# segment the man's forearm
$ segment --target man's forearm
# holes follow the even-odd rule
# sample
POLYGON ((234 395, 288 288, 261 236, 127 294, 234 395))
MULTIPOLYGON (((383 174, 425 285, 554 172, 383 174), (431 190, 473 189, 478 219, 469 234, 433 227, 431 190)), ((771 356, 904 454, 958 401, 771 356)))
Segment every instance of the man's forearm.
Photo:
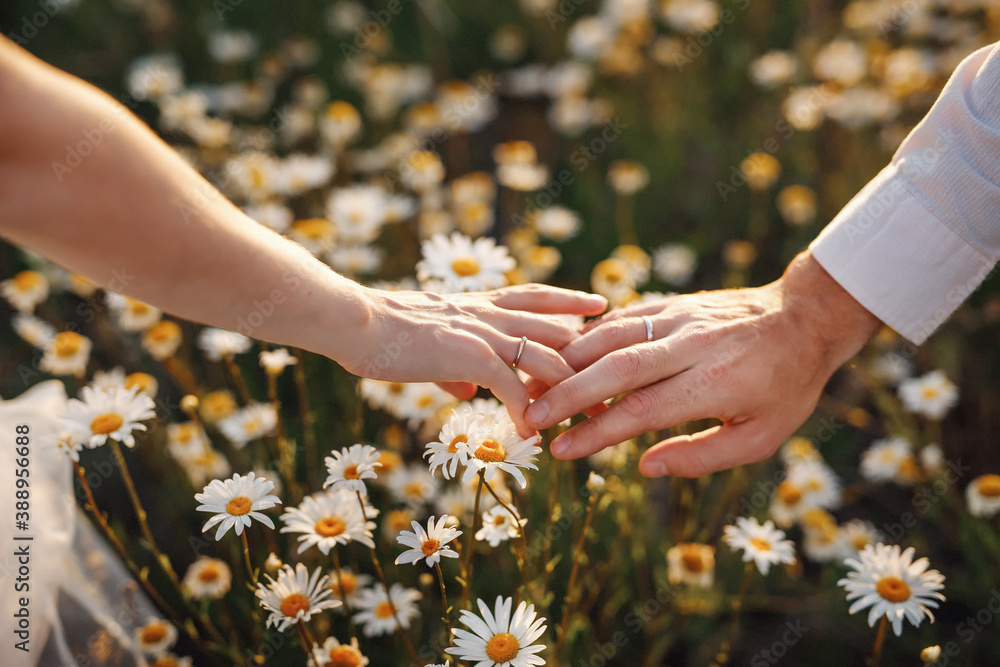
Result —
POLYGON ((123 107, 103 93, 39 61, 5 41, 0 41, 0 125, 5 129, 0 138, 0 233, 11 241, 34 250, 70 270, 182 317, 230 329, 249 328, 252 336, 318 351, 339 360, 347 354, 350 332, 366 325, 368 314, 363 288, 331 271, 302 248, 250 220, 123 107), (83 142, 90 147, 75 166, 63 171, 67 150, 83 142))

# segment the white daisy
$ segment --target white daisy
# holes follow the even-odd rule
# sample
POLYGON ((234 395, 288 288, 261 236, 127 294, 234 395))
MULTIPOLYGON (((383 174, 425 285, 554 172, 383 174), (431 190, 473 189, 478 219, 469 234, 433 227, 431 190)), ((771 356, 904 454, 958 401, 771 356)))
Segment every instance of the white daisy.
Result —
POLYGON ((463 443, 468 443, 477 431, 485 427, 491 418, 492 410, 488 415, 481 411, 474 409, 471 404, 465 403, 453 412, 452 417, 445 423, 440 432, 438 441, 427 443, 423 457, 428 459, 429 470, 434 475, 439 467, 445 480, 456 476, 458 464, 466 465, 468 454, 466 449, 458 446, 463 443))
POLYGON ((462 292, 486 290, 505 286, 508 282, 504 274, 517 266, 505 247, 497 245, 493 239, 487 238, 472 239, 456 232, 450 238, 442 234, 436 234, 430 239, 423 242, 421 249, 423 259, 417 263, 417 276, 422 283, 432 280, 442 280, 449 292, 462 292))
POLYGON ((407 505, 414 509, 418 509, 432 501, 436 494, 439 484, 439 480, 432 476, 426 467, 417 464, 417 466, 399 467, 385 477, 385 484, 394 500, 407 505))
POLYGON ((545 617, 538 617, 533 606, 522 601, 512 616, 511 611, 513 599, 498 597, 492 614, 484 600, 477 599, 480 615, 467 610, 461 610, 460 621, 472 631, 454 629, 454 646, 444 650, 460 659, 476 663, 478 667, 493 667, 498 664, 507 667, 526 667, 545 664, 545 660, 536 654, 545 649, 545 644, 533 644, 546 630, 545 617))
POLYGON ((1000 475, 994 474, 985 474, 974 479, 966 489, 966 499, 969 511, 973 516, 989 518, 1000 512, 1000 475))
POLYGON ((167 449, 174 458, 181 462, 187 461, 204 453, 210 446, 208 438, 201 426, 198 422, 191 421, 180 423, 167 424, 167 449))
POLYGON ((892 437, 887 439, 876 440, 861 456, 860 470, 862 477, 870 481, 882 482, 895 480, 899 475, 906 461, 915 459, 909 442, 901 437, 892 437))
MULTIPOLYGON (((434 503, 435 508, 439 514, 446 514, 461 520, 471 515, 475 502, 475 489, 465 484, 458 484, 447 488, 435 496, 434 503)), ((493 498, 489 494, 484 492, 481 496, 481 505, 487 505, 486 501, 493 498)))
POLYGON ((261 204, 248 206, 244 207, 244 212, 247 216, 279 233, 285 232, 291 224, 294 218, 292 211, 286 207, 278 203, 272 202, 266 202, 261 204))
POLYGON ((452 517, 444 515, 435 523, 435 516, 429 517, 426 530, 416 521, 411 522, 412 531, 402 531, 396 539, 399 543, 410 548, 397 557, 394 564, 409 563, 416 563, 423 558, 429 568, 440 562, 441 557, 457 558, 459 554, 446 544, 463 533, 454 528, 446 525, 452 517))
POLYGON ((49 283, 46 277, 41 272, 26 270, 18 273, 12 278, 0 282, 0 294, 17 310, 22 313, 31 313, 35 307, 46 299, 49 293, 49 283))
POLYGON ((382 465, 378 462, 379 454, 375 446, 356 444, 350 447, 331 452, 331 456, 326 457, 325 461, 328 471, 328 476, 324 483, 324 488, 331 487, 334 492, 340 489, 346 489, 359 492, 363 495, 367 495, 367 489, 363 479, 373 479, 377 477, 375 468, 382 465))
POLYGON ((84 377, 92 346, 92 340, 72 331, 61 331, 54 336, 44 349, 44 354, 39 364, 40 369, 55 375, 71 375, 77 377, 84 377))
POLYGON ((33 315, 24 313, 19 313, 14 315, 11 321, 12 327, 19 337, 34 347, 41 349, 45 348, 49 345, 56 335, 56 330, 48 323, 33 315))
POLYGON ((79 462, 79 453, 83 447, 83 441, 76 435, 67 431, 58 435, 58 437, 52 436, 46 439, 46 443, 63 452, 75 462, 79 462))
POLYGON ((182 342, 182 332, 180 327, 176 322, 169 320, 161 320, 144 332, 141 341, 142 347, 148 351, 153 358, 159 361, 163 361, 173 356, 182 342))
POLYGON ((277 422, 277 411, 274 405, 270 403, 252 403, 218 422, 218 427, 227 438, 239 449, 251 441, 266 436, 276 428, 277 422))
POLYGON ((183 580, 183 585, 193 599, 220 599, 230 590, 232 578, 230 569, 226 561, 207 557, 201 557, 189 566, 183 580))
MULTIPOLYGON (((517 514, 516 509, 514 515, 499 503, 482 513, 482 526, 475 536, 477 541, 487 541, 491 547, 496 548, 503 541, 509 540, 518 536, 519 530, 514 518, 517 514)), ((518 517, 518 521, 522 527, 529 521, 518 517)))
POLYGON ((137 646, 144 654, 155 657, 163 654, 177 642, 178 632, 172 624, 160 619, 150 619, 145 625, 135 628, 133 635, 137 646))
POLYGON ((279 348, 271 351, 261 351, 259 355, 259 362, 261 367, 269 374, 274 375, 278 375, 287 367, 298 363, 298 359, 289 353, 288 348, 279 348))
POLYGON ((327 254, 327 262, 338 272, 352 276, 375 274, 381 266, 384 258, 383 253, 379 248, 366 244, 339 246, 334 248, 327 254))
POLYGON ((106 292, 105 299, 110 309, 117 315, 119 325, 125 332, 139 332, 144 331, 154 325, 162 317, 162 313, 159 309, 137 300, 112 292, 106 292))
POLYGON ((419 615, 420 611, 415 603, 423 597, 419 591, 406 588, 398 583, 392 583, 388 596, 381 583, 370 589, 364 590, 356 596, 353 606, 359 611, 353 615, 354 621, 363 625, 364 636, 371 637, 388 634, 396 631, 396 622, 393 616, 393 605, 395 607, 399 622, 403 629, 407 629, 412 619, 419 615))
POLYGON ((910 412, 922 415, 929 419, 938 420, 942 419, 950 408, 958 402, 958 387, 949 380, 941 370, 935 370, 919 378, 905 379, 900 382, 898 392, 905 408, 910 412))
POLYGON ((467 450, 468 456, 463 482, 473 479, 480 470, 484 471, 485 482, 490 482, 498 468, 512 475, 522 488, 526 488, 526 480, 520 468, 537 469, 535 456, 541 452, 541 448, 536 445, 541 439, 540 434, 527 439, 522 439, 510 421, 493 424, 492 428, 478 431, 470 442, 458 445, 467 450))
POLYGON ((580 216, 572 210, 562 206, 554 206, 537 211, 529 218, 539 234, 556 241, 565 241, 577 235, 581 226, 580 216))
POLYGON ((357 573, 349 568, 344 567, 340 569, 339 578, 335 572, 330 575, 329 584, 333 595, 339 599, 343 596, 352 608, 355 606, 355 599, 360 592, 370 585, 373 579, 370 575, 357 573), (340 593, 343 589, 343 595, 340 593))
POLYGON ((744 550, 743 562, 754 561, 757 568, 763 575, 767 574, 772 564, 783 563, 792 565, 795 561, 794 544, 785 538, 785 533, 775 528, 771 521, 767 521, 762 525, 754 518, 738 517, 735 524, 724 527, 724 540, 734 550, 744 550))
POLYGON ((847 591, 847 601, 854 601, 848 612, 852 614, 871 606, 868 618, 869 627, 873 627, 876 620, 884 615, 890 622, 896 635, 901 635, 903 619, 907 619, 915 626, 919 626, 925 615, 932 623, 934 618, 929 608, 937 605, 946 598, 939 592, 943 587, 944 576, 938 570, 927 570, 930 562, 924 557, 913 562, 914 551, 912 547, 901 552, 898 545, 868 545, 859 555, 859 559, 849 558, 844 561, 853 571, 837 583, 847 591))
POLYGON ((195 495, 195 499, 201 503, 196 510, 216 513, 204 524, 203 533, 214 525, 220 524, 215 536, 216 541, 233 526, 237 535, 242 534, 244 528, 250 526, 252 517, 272 529, 274 525, 271 519, 260 512, 281 503, 279 497, 268 494, 273 488, 272 482, 255 478, 255 474, 251 471, 246 477, 235 473, 231 479, 222 480, 216 479, 203 488, 203 492, 195 495))
POLYGON ((300 506, 290 508, 280 517, 285 525, 280 531, 284 533, 299 533, 299 554, 314 545, 326 556, 335 545, 356 541, 374 549, 372 531, 376 528, 376 524, 368 519, 375 517, 379 511, 366 505, 366 517, 362 515, 361 507, 355 494, 346 489, 333 491, 323 491, 304 498, 300 506))
POLYGON ((831 516, 831 520, 818 526, 814 526, 809 523, 804 523, 804 537, 802 545, 802 549, 806 556, 812 560, 820 563, 838 561, 853 553, 845 540, 844 532, 831 516))
POLYGON ((167 652, 157 657, 153 662, 151 662, 149 667, 193 667, 193 660, 189 657, 179 657, 172 653, 167 652))
POLYGON ((205 328, 198 334, 198 347, 202 349, 209 360, 218 361, 226 357, 232 357, 237 354, 243 353, 249 350, 252 344, 252 339, 238 333, 216 328, 205 328))
POLYGON ((314 645, 310 654, 309 667, 364 667, 369 664, 369 659, 360 652, 357 638, 352 638, 350 644, 342 644, 334 637, 328 637, 322 646, 314 645))
POLYGON ((830 508, 836 507, 840 501, 840 484, 833 472, 822 460, 806 460, 789 464, 786 477, 778 486, 769 508, 769 515, 780 527, 787 527, 799 520, 806 511, 815 507, 830 508))
POLYGON ((853 519, 841 526, 845 543, 850 550, 850 555, 855 555, 869 545, 873 545, 883 541, 884 538, 874 525, 870 522, 859 519, 853 519))
POLYGON ((137 388, 128 389, 118 388, 105 392, 89 387, 84 387, 81 393, 82 399, 69 399, 61 415, 61 422, 64 428, 91 449, 104 444, 109 437, 129 447, 134 447, 135 443, 132 431, 137 430, 146 431, 146 426, 141 421, 155 417, 154 402, 148 396, 138 393, 137 388))
POLYGON ((594 471, 590 471, 586 484, 586 487, 589 493, 594 494, 598 493, 604 490, 606 486, 606 482, 605 478, 594 471))
POLYGON ((715 548, 709 545, 693 543, 681 543, 670 548, 667 553, 668 573, 668 579, 671 584, 683 584, 703 588, 711 588, 714 580, 715 558, 715 548))
POLYGON ((227 458, 216 450, 207 447, 204 451, 189 458, 179 461, 187 474, 193 488, 202 487, 212 479, 220 479, 231 474, 232 468, 227 458))
POLYGON ((327 200, 326 217, 335 224, 339 238, 345 243, 350 244, 368 243, 375 240, 386 218, 387 192, 379 186, 357 185, 333 190, 327 200))
POLYGON ((261 581, 255 593, 262 607, 271 612, 265 624, 269 627, 273 625, 281 632, 296 623, 309 621, 313 615, 325 609, 332 609, 341 605, 341 601, 330 599, 331 591, 328 586, 328 579, 326 575, 321 576, 321 568, 317 568, 311 575, 304 564, 298 562, 294 570, 286 563, 279 571, 276 580, 265 574, 266 584, 261 581))
POLYGON ((697 266, 697 257, 691 249, 681 244, 668 244, 655 250, 653 256, 653 270, 660 279, 672 285, 683 286, 689 283, 697 266))

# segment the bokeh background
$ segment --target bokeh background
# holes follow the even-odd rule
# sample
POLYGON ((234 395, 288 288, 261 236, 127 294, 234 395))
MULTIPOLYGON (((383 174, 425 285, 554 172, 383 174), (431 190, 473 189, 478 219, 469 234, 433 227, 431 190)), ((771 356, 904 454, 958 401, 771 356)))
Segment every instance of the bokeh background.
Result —
MULTIPOLYGON (((729 1, 533 0, 464 3, 441 0, 392 0, 376 3, 233 0, 7 0, 0 9, 0 28, 35 55, 108 91, 156 129, 243 207, 279 202, 301 220, 323 215, 323 192, 355 182, 375 182, 411 197, 414 208, 371 242, 382 256, 338 267, 367 282, 412 280, 421 238, 455 228, 505 243, 520 262, 510 279, 605 292, 620 304, 657 294, 759 285, 772 281, 859 189, 883 167, 906 134, 927 111, 958 61, 1000 37, 1000 5, 990 0, 729 1), (226 164, 253 150, 281 160, 294 153, 324 154, 323 113, 331 101, 347 101, 360 113, 362 130, 334 159, 337 174, 317 191, 283 193, 224 178, 226 164), (445 185, 472 171, 497 175, 497 145, 529 141, 545 174, 528 173, 527 183, 504 183, 477 218, 450 205, 445 186, 415 192, 388 163, 394 147, 420 144, 439 155, 445 185), (161 84, 205 93, 214 124, 178 125, 142 72, 168 72, 161 84), (552 205, 577 213, 576 233, 539 234, 531 210, 552 205), (621 245, 638 246, 649 256, 632 261, 605 263, 621 245), (645 263, 640 280, 618 274, 645 263), (143 59, 153 54, 169 56, 166 66, 143 59), (470 113, 447 114, 449 100, 470 113)), ((868 519, 894 542, 914 546, 948 577, 938 620, 890 640, 890 664, 918 664, 920 647, 956 641, 962 649, 952 664, 987 665, 1000 660, 996 622, 966 641, 958 625, 984 607, 1000 583, 1000 544, 996 520, 969 516, 963 490, 979 474, 999 472, 996 437, 1000 430, 999 279, 992 273, 965 306, 918 350, 887 330, 832 381, 815 415, 802 429, 845 483, 837 519, 868 519), (966 466, 956 480, 938 488, 931 470, 906 483, 875 484, 858 475, 860 455, 875 439, 904 436, 917 448, 939 443, 945 460, 966 466), (927 420, 905 412, 894 390, 899 379, 937 369, 958 386, 960 401, 942 420, 927 420)), ((725 518, 744 513, 764 514, 782 464, 777 460, 704 479, 642 482, 629 464, 643 442, 631 443, 613 471, 621 497, 596 519, 588 577, 599 583, 575 627, 565 664, 598 666, 600 651, 623 628, 629 639, 607 658, 607 664, 708 664, 728 618, 724 610, 738 587, 742 566, 720 548, 716 588, 704 594, 673 593, 633 630, 636 609, 656 596, 668 546, 683 539, 717 540, 725 518)), ((847 615, 837 567, 803 558, 799 566, 752 590, 731 663, 752 664, 783 635, 790 618, 810 629, 787 650, 786 664, 861 665, 874 635, 861 618, 847 615)), ((305 364, 321 453, 363 438, 417 460, 426 436, 401 419, 367 407, 356 396, 356 378, 312 357, 305 364)), ((186 389, 145 354, 135 338, 118 332, 102 299, 54 289, 43 315, 59 329, 72 322, 96 341, 91 367, 142 370, 160 377, 162 419, 182 419, 178 404, 186 389)), ((153 508, 190 503, 189 482, 180 466, 161 468, 162 453, 134 451, 144 496, 153 508)), ((0 325, 0 393, 9 398, 49 376, 36 367, 41 353, 0 325)), ((185 530, 200 531, 197 516, 175 523, 166 510, 150 518, 177 561, 190 557, 185 530)), ((192 342, 199 327, 184 323, 185 351, 199 387, 222 387, 229 381, 221 366, 199 361, 192 342)), ((10 244, 0 244, 0 279, 39 264, 10 244)), ((249 356, 242 362, 252 394, 263 398, 268 388, 249 356)), ((103 484, 97 499, 107 507, 126 507, 125 491, 103 484)), ((541 476, 524 501, 555 512, 541 476)), ((298 402, 295 385, 283 379, 279 389, 286 405, 298 402)), ((502 590, 508 571, 499 568, 488 590, 502 590)), ((583 483, 588 463, 562 472, 583 483)), ((290 649, 276 664, 295 664, 302 657, 290 649)), ((291 436, 304 439, 303 425, 289 418, 291 436)), ((125 514, 116 518, 126 535, 136 528, 125 514)), ((15 311, 0 301, 0 320, 8 323, 15 311)), ((571 549, 569 533, 556 540, 555 551, 571 549)), ((114 182, 93 196, 115 198, 114 182)), ((582 501, 566 496, 562 509, 582 501)))

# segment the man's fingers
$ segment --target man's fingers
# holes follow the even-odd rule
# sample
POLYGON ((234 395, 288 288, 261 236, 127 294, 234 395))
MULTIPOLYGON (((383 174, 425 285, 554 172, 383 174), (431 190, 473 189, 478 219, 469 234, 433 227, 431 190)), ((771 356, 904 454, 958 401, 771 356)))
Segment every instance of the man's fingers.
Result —
POLYGON ((651 316, 658 314, 664 309, 664 302, 662 300, 652 302, 637 304, 636 305, 614 310, 586 324, 580 332, 586 333, 598 327, 619 319, 628 318, 640 318, 644 315, 651 316))
POLYGON ((474 384, 469 382, 436 382, 437 386, 451 394, 456 398, 460 400, 470 400, 476 395, 478 387, 474 384))
POLYGON ((534 285, 521 285, 497 290, 492 300, 494 304, 501 308, 551 314, 575 314, 588 316, 601 314, 607 307, 607 300, 601 296, 579 291, 563 289, 533 284, 534 285))
POLYGON ((703 418, 719 411, 711 396, 694 392, 683 380, 675 379, 637 390, 611 406, 608 410, 579 424, 554 440, 550 448, 555 457, 561 459, 573 459, 586 456, 644 433, 703 418))
POLYGON ((648 477, 674 476, 692 478, 764 459, 771 455, 780 443, 758 419, 751 419, 738 424, 725 424, 691 435, 677 436, 658 443, 643 454, 639 463, 642 474, 648 477))
POLYGON ((575 369, 580 370, 586 368, 612 351, 646 341, 646 325, 640 317, 613 319, 600 327, 589 331, 582 336, 568 343, 560 352, 564 359, 575 369))
MULTIPOLYGON (((645 387, 682 372, 688 368, 690 362, 681 354, 674 353, 673 346, 666 340, 651 344, 644 344, 620 349, 610 353, 563 382, 556 384, 533 404, 526 415, 535 428, 546 428, 608 399, 638 387, 645 387)), ((656 398, 659 402, 665 389, 657 384, 656 398)), ((683 385, 671 384, 679 390, 683 385)), ((633 398, 634 403, 642 398, 633 398)), ((657 415, 650 415, 650 420, 657 415)))

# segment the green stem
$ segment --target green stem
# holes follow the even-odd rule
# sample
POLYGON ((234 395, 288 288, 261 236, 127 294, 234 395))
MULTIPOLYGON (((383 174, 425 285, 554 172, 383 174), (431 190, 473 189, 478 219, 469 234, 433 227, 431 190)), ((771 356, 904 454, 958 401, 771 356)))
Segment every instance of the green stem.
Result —
POLYGON ((258 583, 258 578, 251 562, 249 551, 249 547, 246 527, 245 527, 241 534, 244 559, 244 563, 247 569, 248 576, 253 583, 254 587, 256 587, 258 583))
POLYGON ((498 503, 510 514, 517 529, 521 543, 521 547, 518 559, 522 577, 522 584, 526 592, 528 587, 527 566, 528 547, 523 525, 517 512, 496 493, 485 479, 485 472, 481 470, 479 474, 484 483, 485 487, 498 503))
POLYGON ((484 483, 484 477, 480 476, 475 498, 471 530, 469 532, 465 557, 465 562, 463 570, 464 586, 463 595, 464 605, 466 609, 472 610, 471 595, 471 582, 473 563, 472 557, 474 546, 474 536, 476 532, 477 523, 480 518, 480 509, 481 495, 484 483))
POLYGON ((440 589, 442 605, 442 619, 445 624, 448 642, 451 640, 452 634, 450 623, 450 616, 446 593, 444 577, 440 566, 440 562, 436 562, 435 565, 438 577, 440 589))
POLYGON ((567 590, 564 600, 563 612, 554 653, 557 658, 560 654, 568 628, 569 620, 572 615, 572 606, 576 598, 575 584, 578 573, 581 555, 585 545, 587 532, 590 526, 598 494, 592 494, 588 504, 584 522, 574 551, 571 571, 567 586, 567 590))
POLYGON ((883 615, 877 632, 875 642, 873 648, 873 653, 871 663, 871 667, 879 667, 885 641, 887 635, 888 621, 888 617, 883 615))

